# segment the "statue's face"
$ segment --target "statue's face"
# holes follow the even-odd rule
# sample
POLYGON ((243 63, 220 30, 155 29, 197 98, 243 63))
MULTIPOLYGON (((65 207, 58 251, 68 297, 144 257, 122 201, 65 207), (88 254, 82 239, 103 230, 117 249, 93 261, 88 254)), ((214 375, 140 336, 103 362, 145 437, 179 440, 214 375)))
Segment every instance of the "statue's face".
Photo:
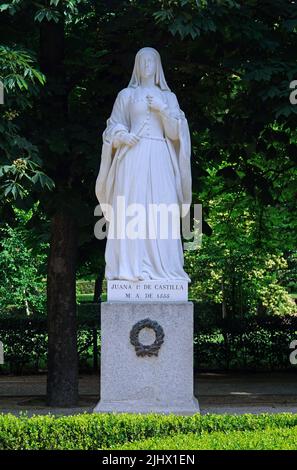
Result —
POLYGON ((156 59, 154 54, 150 52, 146 52, 141 55, 140 60, 140 71, 141 77, 145 78, 156 74, 156 59))

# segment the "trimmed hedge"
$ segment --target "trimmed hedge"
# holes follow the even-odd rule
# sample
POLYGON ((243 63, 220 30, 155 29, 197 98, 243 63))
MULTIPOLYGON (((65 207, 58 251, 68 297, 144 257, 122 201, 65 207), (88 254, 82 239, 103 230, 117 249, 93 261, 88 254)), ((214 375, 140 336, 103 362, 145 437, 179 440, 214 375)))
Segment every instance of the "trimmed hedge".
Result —
POLYGON ((114 449, 121 450, 218 450, 297 450, 297 426, 290 428, 271 428, 262 430, 248 431, 234 431, 222 432, 202 433, 201 435, 191 434, 178 434, 174 437, 156 438, 147 439, 142 441, 128 443, 121 446, 115 446, 114 449))
POLYGON ((23 416, 19 418, 12 415, 0 415, 0 450, 35 450, 39 449, 48 450, 54 449, 59 450, 92 450, 112 448, 130 442, 153 438, 173 437, 177 434, 183 434, 194 433, 198 436, 207 433, 221 432, 228 433, 235 431, 258 431, 268 429, 290 429, 294 431, 297 425, 297 415, 288 413, 272 415, 267 414, 257 415, 212 415, 176 416, 172 415, 166 416, 159 415, 103 414, 84 414, 64 417, 46 416, 35 416, 31 418, 23 416))

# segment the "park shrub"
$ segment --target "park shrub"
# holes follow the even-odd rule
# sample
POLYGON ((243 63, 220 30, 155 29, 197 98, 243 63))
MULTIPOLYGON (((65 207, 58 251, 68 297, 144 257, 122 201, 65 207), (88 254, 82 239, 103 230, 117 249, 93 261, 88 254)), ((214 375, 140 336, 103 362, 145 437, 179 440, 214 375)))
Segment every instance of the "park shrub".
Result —
POLYGON ((113 446, 113 449, 120 450, 214 450, 297 450, 296 438, 297 432, 297 426, 289 428, 269 428, 260 430, 242 431, 213 432, 211 433, 203 432, 199 435, 193 433, 185 434, 178 434, 174 436, 165 437, 151 438, 140 441, 129 442, 122 445, 113 446))
POLYGON ((258 415, 208 415, 178 416, 172 415, 164 416, 155 414, 147 415, 125 414, 85 414, 57 417, 52 415, 28 417, 24 416, 18 417, 11 415, 0 415, 0 450, 16 449, 21 450, 53 449, 70 450, 88 450, 105 449, 123 445, 129 442, 144 440, 150 438, 155 439, 191 433, 201 437, 206 433, 212 433, 219 432, 227 434, 234 431, 258 431, 268 429, 289 429, 296 430, 297 422, 297 415, 288 413, 271 415, 267 414, 258 415))

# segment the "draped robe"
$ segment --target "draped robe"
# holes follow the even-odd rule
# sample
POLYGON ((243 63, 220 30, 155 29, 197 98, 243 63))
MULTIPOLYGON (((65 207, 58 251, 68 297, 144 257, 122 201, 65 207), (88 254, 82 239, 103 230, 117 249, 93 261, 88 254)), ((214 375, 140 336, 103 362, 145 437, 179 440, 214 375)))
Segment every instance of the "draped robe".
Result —
POLYGON ((115 228, 114 220, 117 195, 126 197, 125 208, 130 204, 140 203, 147 207, 149 203, 160 204, 176 203, 182 217, 188 212, 192 199, 191 180, 191 144, 188 124, 184 114, 180 108, 175 94, 167 90, 159 90, 159 96, 167 106, 161 117, 155 112, 145 111, 146 106, 143 102, 140 87, 127 87, 119 92, 115 101, 111 115, 104 130, 100 169, 96 182, 96 194, 105 218, 108 223, 108 236, 105 255, 106 263, 106 279, 125 279, 134 280, 155 279, 186 280, 190 283, 190 279, 183 269, 183 256, 181 239, 161 239, 159 231, 155 240, 111 238, 111 229, 115 228), (132 146, 121 144, 120 134, 132 132, 141 137, 138 143, 132 146))

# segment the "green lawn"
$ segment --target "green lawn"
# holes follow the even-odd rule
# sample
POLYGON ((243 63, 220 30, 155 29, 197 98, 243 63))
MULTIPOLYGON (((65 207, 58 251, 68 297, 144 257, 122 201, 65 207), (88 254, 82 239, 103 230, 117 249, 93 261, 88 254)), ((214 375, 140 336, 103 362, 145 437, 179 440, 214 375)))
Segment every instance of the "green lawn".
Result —
POLYGON ((76 296, 77 298, 77 302, 93 302, 94 296, 94 294, 92 293, 88 293, 84 294, 80 293, 76 296))

